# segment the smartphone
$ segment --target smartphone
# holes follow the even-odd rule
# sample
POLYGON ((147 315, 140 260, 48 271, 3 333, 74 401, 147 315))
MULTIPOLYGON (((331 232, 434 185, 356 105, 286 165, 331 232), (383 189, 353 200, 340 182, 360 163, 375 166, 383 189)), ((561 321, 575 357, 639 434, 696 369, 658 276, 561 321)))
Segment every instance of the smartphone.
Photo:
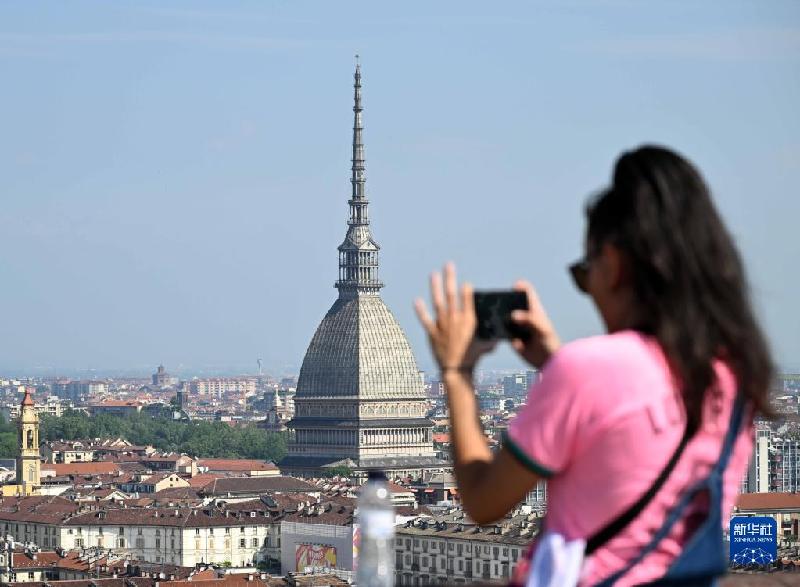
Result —
POLYGON ((477 322, 476 337, 483 340, 490 340, 520 338, 524 340, 529 337, 529 333, 511 320, 511 313, 515 310, 528 310, 528 304, 526 292, 511 290, 505 291, 474 291, 474 300, 477 322))

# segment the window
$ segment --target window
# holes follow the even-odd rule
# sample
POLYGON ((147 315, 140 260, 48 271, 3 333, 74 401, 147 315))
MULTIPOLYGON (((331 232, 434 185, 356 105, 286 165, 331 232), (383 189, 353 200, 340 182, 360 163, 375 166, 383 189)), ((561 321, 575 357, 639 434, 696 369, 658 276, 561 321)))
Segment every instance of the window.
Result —
POLYGON ((231 528, 227 527, 225 529, 225 534, 230 534, 230 529, 231 528))
POLYGON ((170 541, 170 547, 173 551, 175 548, 175 541, 176 540, 172 539, 170 541))
POLYGON ((155 533, 156 536, 159 536, 161 533, 159 528, 156 528, 155 533))
POLYGON ((82 548, 84 544, 84 542, 82 538, 75 538, 74 543, 76 548, 82 548))
POLYGON ((144 538, 142 537, 137 537, 136 540, 136 548, 140 550, 144 550, 144 538))
POLYGON ((245 548, 246 544, 246 539, 242 538, 241 540, 240 538, 239 544, 240 548, 245 548))
POLYGON ((138 528, 137 530, 137 534, 142 536, 143 532, 142 528, 138 528))
POLYGON ((125 538, 121 537, 117 540, 118 548, 125 548, 126 546, 125 538))
POLYGON ((124 529, 123 527, 119 527, 118 530, 118 534, 122 535, 123 533, 124 535, 124 529))
POLYGON ((195 530, 196 535, 199 535, 200 534, 200 530, 201 529, 197 528, 195 530))
POLYGON ((98 532, 101 535, 103 535, 103 527, 99 527, 98 532))
POLYGON ((161 545, 161 541, 160 538, 156 538, 155 541, 155 548, 158 549, 159 549, 161 545))
POLYGON ((504 557, 508 557, 509 553, 509 549, 507 548, 503 548, 503 555, 504 557))
POLYGON ((245 527, 240 527, 240 533, 244 533, 245 531, 245 527))
POLYGON ((34 580, 34 572, 28 572, 28 578, 32 580, 33 578, 34 580))

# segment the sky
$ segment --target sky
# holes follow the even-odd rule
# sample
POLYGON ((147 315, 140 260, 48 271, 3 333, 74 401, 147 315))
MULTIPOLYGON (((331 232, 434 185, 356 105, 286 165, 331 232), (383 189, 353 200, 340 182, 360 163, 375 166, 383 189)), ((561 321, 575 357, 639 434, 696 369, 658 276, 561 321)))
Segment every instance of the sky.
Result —
MULTIPOLYGON (((174 373, 255 372, 258 357, 272 375, 297 372, 314 330, 336 297, 337 248, 345 233, 348 208, 354 53, 361 54, 368 188, 373 234, 382 247, 383 297, 405 330, 422 369, 433 367, 426 340, 411 308, 414 297, 426 294, 428 274, 449 259, 478 288, 508 288, 518 277, 532 280, 564 341, 603 332, 590 301, 575 291, 564 267, 582 254, 584 202, 608 182, 614 159, 624 150, 648 142, 677 148, 700 167, 746 260, 757 310, 781 368, 800 369, 800 247, 796 229, 800 211, 800 4, 796 1, 705 1, 417 2, 158 2, 1 2, 0 11, 0 374, 151 372, 161 362, 174 373)), ((487 367, 517 369, 523 364, 503 347, 483 363, 487 367)))

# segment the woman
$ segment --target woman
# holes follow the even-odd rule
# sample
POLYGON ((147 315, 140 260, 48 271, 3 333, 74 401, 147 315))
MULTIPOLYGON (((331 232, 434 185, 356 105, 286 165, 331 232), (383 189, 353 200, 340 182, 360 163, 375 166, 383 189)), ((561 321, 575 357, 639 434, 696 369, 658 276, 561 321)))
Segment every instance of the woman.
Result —
MULTIPOLYGON (((676 515, 673 527, 663 525, 670 511, 695 480, 706 479, 720 462, 721 513, 713 521, 715 558, 721 558, 721 524, 727 520, 752 449, 752 420, 755 413, 769 413, 768 390, 773 369, 767 345, 751 309, 742 262, 698 171, 684 158, 664 148, 648 146, 621 155, 615 166, 612 185, 587 205, 586 256, 569 269, 578 288, 590 296, 605 323, 607 334, 580 340, 562 346, 532 286, 519 281, 514 288, 528 292, 529 310, 515 312, 511 318, 530 334, 511 343, 523 359, 542 371, 541 381, 532 387, 526 404, 510 424, 501 449, 493 454, 481 430, 472 378, 477 359, 489 349, 472 341, 476 326, 471 285, 457 286, 453 265, 431 278, 434 318, 429 315, 422 300, 416 300, 417 313, 426 330, 447 391, 455 472, 465 510, 476 523, 485 524, 501 519, 542 479, 548 480, 549 501, 543 536, 556 536, 566 544, 595 543, 578 567, 580 585, 593 585, 606 580, 617 585, 634 585, 673 575, 682 550, 714 509, 713 496, 702 494, 676 515), (744 422, 736 429, 738 411, 732 412, 737 391, 745 406, 744 422), (730 427, 730 459, 720 459, 723 441, 730 427), (622 522, 617 520, 630 512, 634 519, 622 522), (664 538, 652 539, 663 526, 664 538)), ((718 569, 704 571, 696 584, 711 584, 718 569)), ((515 581, 524 582, 530 560, 519 565, 515 581)), ((532 548, 544 551, 543 538, 532 548)))

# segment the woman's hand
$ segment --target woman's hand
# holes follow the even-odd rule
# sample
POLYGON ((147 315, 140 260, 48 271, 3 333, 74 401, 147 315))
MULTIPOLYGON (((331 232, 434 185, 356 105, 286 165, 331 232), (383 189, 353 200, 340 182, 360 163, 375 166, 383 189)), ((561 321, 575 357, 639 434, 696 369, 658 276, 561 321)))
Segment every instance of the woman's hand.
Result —
POLYGON ((514 339, 510 343, 520 356, 533 366, 539 369, 545 364, 552 354, 556 352, 560 346, 560 340, 547 315, 532 285, 525 281, 520 280, 514 284, 514 290, 526 292, 528 302, 528 310, 517 310, 512 313, 511 317, 514 322, 526 330, 529 334, 526 340, 514 339))
POLYGON ((437 272, 432 273, 430 283, 435 319, 431 318, 422 299, 415 300, 415 308, 419 319, 428 334, 432 351, 441 370, 457 369, 464 371, 472 371, 478 359, 494 347, 494 343, 480 343, 474 338, 477 323, 474 306, 473 289, 470 284, 464 284, 458 292, 455 267, 451 262, 444 267, 444 291, 442 276, 437 272))

